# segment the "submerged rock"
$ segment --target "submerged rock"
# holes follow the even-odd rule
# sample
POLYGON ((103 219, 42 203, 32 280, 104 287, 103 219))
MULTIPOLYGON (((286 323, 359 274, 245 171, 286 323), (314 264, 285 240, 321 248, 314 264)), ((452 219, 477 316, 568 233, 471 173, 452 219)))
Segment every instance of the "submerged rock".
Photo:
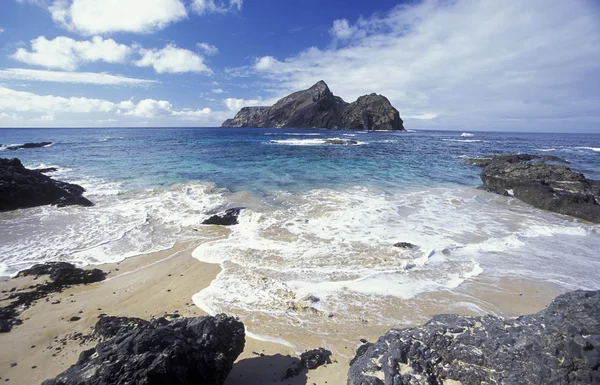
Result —
POLYGON ((138 322, 138 318, 128 323, 126 318, 120 318, 122 322, 138 325, 133 327, 123 327, 116 331, 112 339, 99 343, 95 348, 82 352, 76 364, 60 374, 54 379, 45 381, 42 385, 83 385, 134 384, 152 385, 175 384, 185 385, 212 384, 216 385, 223 384, 232 368, 234 362, 244 349, 245 339, 244 324, 233 318, 222 314, 214 317, 182 318, 170 322, 162 318, 143 323, 138 322))
POLYGON ((363 96, 353 103, 349 104, 339 97, 335 96, 324 81, 320 81, 308 89, 296 92, 281 99, 271 107, 243 107, 233 119, 226 120, 221 127, 225 127, 306 128, 347 129, 356 130, 389 130, 404 131, 403 122, 398 112, 384 96, 374 94, 363 96))
POLYGON ((8 150, 16 150, 23 149, 38 148, 48 146, 54 143, 50 142, 40 142, 38 143, 26 143, 22 145, 9 146, 5 148, 8 150))
POLYGON ((37 170, 31 170, 24 167, 18 158, 8 159, 0 158, 0 211, 5 211, 44 205, 54 204, 60 207, 71 205, 93 206, 92 202, 82 196, 85 190, 84 188, 78 185, 57 181, 45 175, 37 170))
POLYGON ((372 345, 358 353, 349 369, 348 385, 418 385, 434 385, 451 383, 478 384, 600 384, 600 291, 575 291, 557 297, 548 308, 536 314, 510 319, 504 319, 493 316, 473 317, 454 315, 438 315, 421 327, 391 330, 372 345))
POLYGON ((354 140, 338 139, 326 139, 325 142, 327 144, 349 145, 356 145, 359 143, 358 142, 354 140))
POLYGON ((412 249, 417 248, 419 247, 415 245, 407 242, 400 242, 395 244, 394 243, 394 247, 405 249, 412 249))
POLYGON ((563 159, 552 156, 518 155, 507 154, 467 160, 467 162, 484 168, 480 175, 483 182, 492 191, 504 195, 510 195, 536 207, 562 214, 569 215, 600 224, 600 181, 586 179, 583 174, 575 172, 565 166, 548 163, 548 161, 566 163, 563 159))
POLYGON ((229 226, 238 224, 238 217, 240 213, 243 208, 233 208, 227 210, 222 214, 217 214, 210 217, 202 222, 202 224, 209 225, 216 225, 229 226))

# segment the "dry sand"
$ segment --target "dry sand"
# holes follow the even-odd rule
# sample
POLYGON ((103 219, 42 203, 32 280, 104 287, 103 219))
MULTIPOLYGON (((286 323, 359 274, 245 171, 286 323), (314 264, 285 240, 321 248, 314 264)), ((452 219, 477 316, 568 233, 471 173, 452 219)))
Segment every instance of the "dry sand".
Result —
MULTIPOLYGON (((191 298, 196 293, 210 284, 220 271, 219 266, 202 263, 190 256, 196 244, 189 242, 176 245, 173 249, 127 259, 121 263, 96 266, 109 273, 107 281, 85 286, 76 286, 39 301, 21 314, 24 323, 9 333, 0 333, 0 381, 21 385, 40 384, 44 379, 52 378, 75 363, 80 352, 92 346, 67 338, 74 333, 88 334, 101 313, 116 316, 138 317, 147 319, 177 312, 185 317, 207 315, 194 305, 191 298), (82 317, 79 321, 69 322, 72 316, 82 317), (50 304, 59 299, 59 304, 50 304)), ((307 342, 316 348, 322 346, 332 350, 334 363, 291 379, 281 381, 286 370, 297 358, 297 352, 287 346, 246 338, 246 346, 225 384, 345 384, 349 360, 361 337, 373 341, 390 327, 358 325, 354 339, 338 338, 333 328, 329 336, 316 336, 298 327, 297 341, 307 342)), ((477 314, 477 309, 459 307, 447 309, 448 298, 459 304, 466 300, 495 310, 495 314, 503 316, 515 316, 539 311, 561 292, 560 288, 535 282, 506 279, 490 279, 482 275, 453 291, 420 296, 411 305, 421 306, 428 315, 453 312, 465 314, 477 314), (449 296, 441 302, 439 296, 449 296)), ((0 283, 0 290, 28 287, 32 278, 20 278, 0 283)), ((412 324, 427 321, 418 318, 412 324)), ((399 327, 409 325, 393 325, 399 327)))

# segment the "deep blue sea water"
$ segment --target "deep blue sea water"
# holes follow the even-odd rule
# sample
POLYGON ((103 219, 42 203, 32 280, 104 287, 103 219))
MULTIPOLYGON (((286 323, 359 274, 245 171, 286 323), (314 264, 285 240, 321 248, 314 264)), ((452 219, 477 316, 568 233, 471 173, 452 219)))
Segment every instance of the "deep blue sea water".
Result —
MULTIPOLYGON (((65 260, 83 264, 103 263, 170 247, 177 241, 194 241, 199 245, 193 255, 201 261, 221 264, 223 271, 210 287, 194 296, 194 302, 207 311, 237 314, 258 333, 269 334, 277 323, 299 322, 319 333, 327 329, 326 318, 315 319, 305 314, 290 314, 289 301, 301 301, 305 295, 316 295, 322 300, 312 305, 324 312, 336 314, 336 322, 381 314, 371 325, 389 325, 416 320, 390 311, 437 293, 435 298, 455 298, 442 304, 446 310, 502 313, 494 304, 463 293, 465 287, 482 280, 499 284, 509 279, 551 285, 559 291, 600 288, 599 226, 533 208, 513 199, 480 190, 479 168, 464 164, 465 157, 497 153, 528 153, 561 156, 589 178, 600 179, 600 135, 426 131, 402 133, 275 129, 168 128, 125 129, 0 129, 0 157, 19 157, 28 168, 59 167, 53 178, 83 185, 96 207, 41 207, 0 214, 0 275, 10 275, 38 261, 65 260), (243 206, 240 224, 224 232, 199 225, 206 217, 225 208, 243 206), (50 147, 10 151, 4 145, 51 141, 50 147), (357 141, 357 145, 324 144, 329 137, 357 141), (402 250, 391 246, 400 240, 420 246, 415 250, 402 250)), ((277 338, 294 339, 282 331, 277 338)), ((414 304, 413 315, 424 316, 414 304)))

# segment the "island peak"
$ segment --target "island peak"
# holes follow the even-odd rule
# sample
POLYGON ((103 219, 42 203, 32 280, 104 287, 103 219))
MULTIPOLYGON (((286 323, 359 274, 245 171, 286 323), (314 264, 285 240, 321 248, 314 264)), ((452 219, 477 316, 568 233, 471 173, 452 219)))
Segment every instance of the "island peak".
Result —
POLYGON ((292 128, 320 128, 333 129, 405 131, 402 120, 398 112, 385 96, 373 93, 359 97, 354 103, 347 103, 341 98, 333 94, 325 81, 320 80, 308 89, 295 92, 277 101, 273 106, 253 107, 245 107, 240 110, 233 119, 227 119, 221 127, 292 128))

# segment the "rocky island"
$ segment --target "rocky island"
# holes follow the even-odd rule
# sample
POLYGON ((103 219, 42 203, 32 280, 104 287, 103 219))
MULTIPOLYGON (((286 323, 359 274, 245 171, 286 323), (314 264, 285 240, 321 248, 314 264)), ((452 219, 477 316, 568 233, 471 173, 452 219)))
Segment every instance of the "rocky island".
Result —
POLYGON ((233 119, 227 119, 221 127, 288 128, 321 128, 332 129, 405 131, 402 120, 397 109, 394 108, 385 96, 374 94, 362 96, 352 103, 348 103, 331 92, 325 81, 320 81, 308 89, 296 92, 281 99, 271 107, 243 107, 233 119))

